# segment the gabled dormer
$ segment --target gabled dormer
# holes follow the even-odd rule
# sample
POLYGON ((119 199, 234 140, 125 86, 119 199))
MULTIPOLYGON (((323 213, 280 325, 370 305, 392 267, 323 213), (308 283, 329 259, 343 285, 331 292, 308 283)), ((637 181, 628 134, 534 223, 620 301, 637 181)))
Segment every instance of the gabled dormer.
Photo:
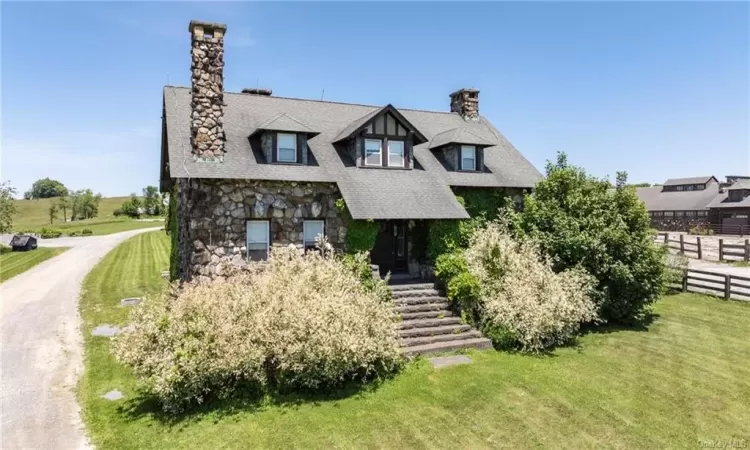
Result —
POLYGON ((266 163, 281 164, 292 164, 307 165, 309 160, 308 139, 320 134, 300 121, 285 113, 274 116, 260 125, 250 134, 249 139, 259 139, 266 163))
POLYGON ((434 152, 438 158, 445 162, 448 170, 467 172, 484 172, 484 149, 495 144, 465 128, 456 128, 441 133, 434 136, 429 145, 430 150, 434 152))
POLYGON ((344 146, 346 151, 358 167, 375 168, 408 169, 414 168, 413 147, 427 141, 423 134, 418 130, 395 108, 390 104, 383 108, 372 112, 356 120, 350 124, 334 139, 333 143, 344 146))
POLYGON ((738 180, 727 188, 728 193, 727 200, 729 202, 741 202, 750 195, 750 180, 738 180))

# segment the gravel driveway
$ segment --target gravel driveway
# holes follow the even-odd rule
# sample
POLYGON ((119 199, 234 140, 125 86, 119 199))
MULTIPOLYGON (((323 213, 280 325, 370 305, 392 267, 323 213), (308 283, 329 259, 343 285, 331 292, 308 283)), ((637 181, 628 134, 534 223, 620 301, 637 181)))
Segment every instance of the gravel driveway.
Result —
POLYGON ((2 346, 0 352, 0 449, 66 449, 85 448, 89 446, 79 414, 79 409, 73 390, 82 371, 82 348, 78 303, 82 279, 104 255, 125 239, 140 233, 159 229, 161 227, 129 231, 110 235, 40 241, 41 246, 72 246, 65 253, 46 261, 0 285, 0 331, 2 346))

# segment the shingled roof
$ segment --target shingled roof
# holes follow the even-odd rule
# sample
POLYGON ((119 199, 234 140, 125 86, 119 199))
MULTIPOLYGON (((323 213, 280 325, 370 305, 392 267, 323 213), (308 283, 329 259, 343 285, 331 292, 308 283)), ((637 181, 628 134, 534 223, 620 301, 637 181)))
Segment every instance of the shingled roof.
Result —
POLYGON ((245 179, 337 183, 353 217, 357 219, 416 219, 465 218, 469 216, 450 191, 451 186, 501 187, 532 188, 543 176, 484 116, 475 121, 466 121, 457 113, 426 111, 398 108, 398 112, 424 136, 426 142, 414 146, 415 164, 413 170, 397 170, 357 167, 336 149, 334 143, 346 130, 359 128, 354 124, 363 124, 384 107, 225 92, 224 125, 226 154, 223 162, 193 161, 190 144, 190 88, 166 86, 164 92, 167 154, 170 178, 245 179), (288 121, 283 114, 318 134, 307 141, 317 165, 276 165, 257 160, 247 136, 278 118, 288 121), (485 173, 449 172, 429 148, 429 143, 436 135, 456 129, 460 129, 493 145, 484 150, 485 173))
POLYGON ((715 181, 719 181, 713 176, 702 176, 700 177, 691 177, 685 178, 667 179, 663 186, 685 185, 696 184, 706 184, 712 179, 715 181))
POLYGON ((662 186, 645 187, 636 189, 637 196, 645 203, 647 211, 673 211, 706 210, 711 202, 719 193, 719 187, 718 183, 707 185, 706 189, 690 191, 664 191, 662 186))

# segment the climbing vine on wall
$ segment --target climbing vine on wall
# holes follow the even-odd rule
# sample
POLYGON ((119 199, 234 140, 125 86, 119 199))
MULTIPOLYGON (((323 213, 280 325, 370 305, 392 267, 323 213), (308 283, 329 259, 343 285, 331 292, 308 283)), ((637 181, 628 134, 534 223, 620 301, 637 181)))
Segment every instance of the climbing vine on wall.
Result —
POLYGON ((179 258, 178 247, 178 220, 177 216, 178 204, 177 189, 176 184, 172 186, 169 201, 169 208, 167 229, 170 236, 171 245, 170 252, 170 281, 175 281, 178 277, 179 258))
POLYGON ((362 251, 368 252, 374 247, 379 228, 378 224, 372 220, 357 220, 353 219, 343 199, 337 199, 336 204, 337 208, 341 213, 347 229, 346 238, 346 251, 353 254, 362 251))

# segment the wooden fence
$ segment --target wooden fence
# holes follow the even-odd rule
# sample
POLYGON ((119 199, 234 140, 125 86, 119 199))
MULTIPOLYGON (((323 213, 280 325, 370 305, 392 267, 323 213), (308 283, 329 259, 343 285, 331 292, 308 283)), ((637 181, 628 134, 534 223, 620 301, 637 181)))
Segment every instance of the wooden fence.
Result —
POLYGON ((701 260, 703 256, 701 239, 698 235, 695 242, 687 241, 684 234, 679 234, 679 239, 670 239, 669 233, 660 233, 655 236, 655 242, 665 244, 668 248, 676 250, 687 256, 693 256, 701 260))
POLYGON ((692 269, 687 269, 684 273, 681 289, 684 292, 695 292, 718 296, 727 299, 733 299, 745 301, 750 301, 750 278, 728 274, 692 269))
POLYGON ((742 261, 746 262, 750 261, 750 240, 745 238, 744 244, 725 244, 723 239, 719 239, 719 261, 742 261))

